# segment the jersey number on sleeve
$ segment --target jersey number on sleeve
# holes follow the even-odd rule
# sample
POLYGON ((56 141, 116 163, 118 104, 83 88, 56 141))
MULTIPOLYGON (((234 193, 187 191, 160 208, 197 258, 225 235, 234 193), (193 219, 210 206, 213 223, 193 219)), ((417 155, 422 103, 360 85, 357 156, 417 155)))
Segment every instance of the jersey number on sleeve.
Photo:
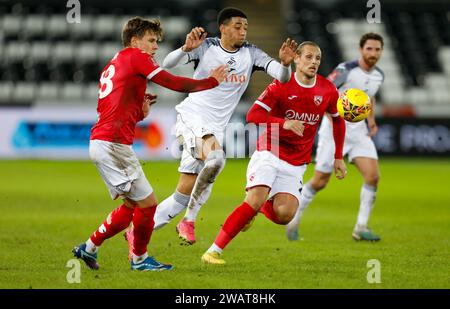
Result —
POLYGON ((103 73, 101 76, 100 80, 99 99, 102 99, 109 95, 113 89, 113 85, 112 78, 113 77, 115 73, 115 69, 114 65, 110 65, 103 73))

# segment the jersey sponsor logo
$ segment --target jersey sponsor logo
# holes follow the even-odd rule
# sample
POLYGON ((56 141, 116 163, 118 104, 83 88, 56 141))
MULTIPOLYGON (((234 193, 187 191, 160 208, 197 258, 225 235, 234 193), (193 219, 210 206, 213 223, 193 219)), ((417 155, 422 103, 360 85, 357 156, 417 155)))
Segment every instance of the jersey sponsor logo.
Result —
POLYGON ((285 114, 285 118, 291 120, 297 120, 306 122, 307 124, 314 125, 318 122, 320 118, 320 114, 306 113, 301 113, 294 111, 296 110, 288 109, 285 114))
POLYGON ((246 75, 229 74, 225 79, 226 82, 235 83, 243 84, 245 83, 247 78, 246 75))
POLYGON ((295 95, 291 95, 293 96, 288 96, 288 100, 292 100, 298 97, 295 95))
POLYGON ((314 100, 313 100, 316 106, 318 106, 322 103, 323 99, 323 96, 319 95, 315 95, 314 98, 314 100))

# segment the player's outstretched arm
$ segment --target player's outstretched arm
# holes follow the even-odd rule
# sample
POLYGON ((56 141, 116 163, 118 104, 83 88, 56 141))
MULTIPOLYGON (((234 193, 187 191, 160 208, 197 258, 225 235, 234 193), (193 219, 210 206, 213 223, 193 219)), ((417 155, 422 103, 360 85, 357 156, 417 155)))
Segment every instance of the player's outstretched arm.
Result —
POLYGON ((291 76, 291 63, 295 57, 297 45, 295 41, 288 38, 282 45, 279 51, 279 55, 281 62, 273 61, 270 62, 267 68, 267 73, 272 77, 278 80, 282 83, 285 83, 289 81, 291 76))
POLYGON ((185 43, 182 47, 173 51, 166 56, 163 61, 162 67, 167 68, 171 68, 176 67, 182 64, 186 64, 189 60, 187 53, 199 47, 203 42, 206 39, 207 33, 202 27, 196 27, 191 30, 191 32, 187 34, 186 38, 185 43))
POLYGON ((219 85, 227 76, 228 69, 226 65, 222 65, 212 70, 208 78, 198 80, 174 75, 164 70, 161 70, 150 79, 153 82, 161 86, 175 91, 188 93, 211 89, 219 85))
POLYGON ((271 123, 279 123, 281 127, 285 124, 285 119, 272 116, 270 114, 267 110, 262 107, 256 102, 247 113, 246 120, 249 123, 261 124, 264 123, 266 124, 271 123))
POLYGON ((343 160, 343 151, 345 136, 345 122, 343 118, 336 114, 332 116, 333 124, 333 134, 335 145, 335 156, 334 168, 335 174, 338 179, 343 179, 346 174, 346 168, 345 164, 343 160))
POLYGON ((277 123, 285 130, 289 130, 300 136, 303 136, 304 126, 302 122, 297 120, 286 120, 282 118, 271 116, 269 112, 258 104, 258 102, 254 104, 247 114, 246 119, 248 123, 262 124, 262 123, 266 124, 277 123))

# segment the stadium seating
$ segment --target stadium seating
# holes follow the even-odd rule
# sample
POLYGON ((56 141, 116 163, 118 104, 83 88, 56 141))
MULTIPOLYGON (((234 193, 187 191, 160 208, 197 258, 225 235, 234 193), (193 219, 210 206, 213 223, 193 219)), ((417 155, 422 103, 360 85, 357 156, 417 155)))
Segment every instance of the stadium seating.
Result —
POLYGON ((381 14, 382 23, 369 24, 365 18, 369 9, 364 6, 355 6, 349 1, 345 4, 338 2, 333 6, 319 6, 311 1, 294 1, 294 13, 287 17, 287 32, 299 41, 306 39, 316 41, 323 49, 323 62, 319 73, 327 75, 339 62, 359 58, 358 45, 360 36, 366 32, 372 31, 380 33, 385 38, 385 47, 382 58, 378 64, 385 74, 385 81, 380 92, 381 102, 387 105, 400 105, 409 104, 415 106, 427 104, 438 105, 450 105, 449 93, 450 81, 450 5, 433 5, 427 2, 421 5, 405 7, 394 3, 383 3, 381 14))
MULTIPOLYGON (((166 54, 181 45, 189 29, 195 25, 203 25, 212 36, 218 34, 215 22, 216 14, 224 4, 220 1, 197 0, 185 2, 177 0, 169 0, 161 4, 150 3, 147 7, 139 0, 128 0, 125 8, 116 0, 109 3, 94 0, 82 6, 82 23, 69 24, 66 20, 67 8, 56 0, 35 1, 25 0, 20 3, 10 0, 4 0, 0 6, 0 105, 53 104, 78 103, 95 104, 99 74, 109 60, 121 47, 121 29, 126 20, 137 15, 160 18, 165 31, 165 40, 160 44, 156 59, 160 64, 166 54)), ((450 105, 450 5, 444 6, 423 5, 411 6, 407 9, 388 3, 382 5, 382 24, 368 24, 365 18, 368 9, 364 6, 356 7, 338 2, 334 5, 319 6, 320 2, 292 0, 292 9, 283 16, 287 34, 298 41, 315 40, 323 49, 323 59, 319 73, 326 75, 341 61, 358 58, 358 41, 362 32, 373 31, 381 33, 385 39, 385 50, 379 65, 385 73, 386 78, 380 94, 383 103, 389 105, 409 104, 413 106, 428 104, 439 106, 450 105)), ((160 99, 167 99, 169 104, 176 104, 184 95, 154 87, 160 99)), ((170 70, 176 74, 191 76, 193 71, 192 65, 170 70)))
MULTIPOLYGON (((81 23, 68 23, 66 19, 67 8, 58 1, 49 0, 36 2, 26 0, 21 3, 5 0, 0 6, 0 106, 40 104, 96 104, 98 79, 101 71, 114 54, 121 49, 121 33, 124 23, 133 16, 156 17, 160 18, 165 32, 164 41, 159 44, 156 60, 160 63, 169 52, 182 44, 186 34, 193 25, 207 25, 213 22, 221 5, 220 0, 212 7, 205 1, 195 1, 186 5, 181 1, 171 0, 159 5, 153 3, 145 5, 141 1, 129 0, 125 9, 114 9, 122 6, 118 0, 114 6, 114 0, 107 5, 101 1, 89 1, 89 6, 83 2, 81 13, 81 23), (192 5, 205 6, 205 14, 199 14, 192 5), (186 12, 193 16, 196 11, 195 18, 189 18, 186 12)), ((160 97, 176 104, 184 95, 155 87, 153 89, 160 97)), ((173 73, 186 76, 192 76, 193 68, 185 67, 171 70, 173 73)))

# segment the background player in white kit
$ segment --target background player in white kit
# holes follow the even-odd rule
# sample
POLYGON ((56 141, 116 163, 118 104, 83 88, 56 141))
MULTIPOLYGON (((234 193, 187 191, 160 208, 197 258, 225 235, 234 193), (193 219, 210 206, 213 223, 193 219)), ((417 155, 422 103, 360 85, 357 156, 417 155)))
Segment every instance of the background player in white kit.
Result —
POLYGON ((163 67, 168 68, 191 62, 195 63, 194 78, 201 78, 219 64, 226 64, 229 68, 229 74, 225 82, 214 91, 207 91, 200 95, 190 95, 176 107, 178 114, 176 128, 177 137, 183 146, 182 158, 179 169, 180 175, 179 181, 175 192, 158 206, 155 216, 155 228, 161 228, 188 206, 184 219, 176 227, 180 237, 189 244, 195 243, 194 224, 200 207, 210 195, 212 184, 225 165, 225 155, 222 149, 222 142, 225 128, 234 110, 247 87, 253 71, 262 70, 281 82, 287 82, 291 75, 290 64, 294 58, 297 45, 294 41, 287 39, 280 48, 279 55, 281 64, 253 45, 246 42, 247 27, 248 25, 245 13, 235 8, 225 8, 218 14, 218 24, 221 34, 220 38, 207 38, 203 28, 196 27, 187 35, 185 44, 180 48, 170 53, 163 61, 163 67))
MULTIPOLYGON (((371 138, 377 133, 377 126, 375 120, 375 96, 384 79, 384 74, 376 65, 381 56, 383 48, 383 38, 377 33, 365 33, 360 40, 360 59, 339 64, 336 69, 327 77, 336 85, 340 93, 350 88, 356 88, 365 91, 371 99, 372 105, 372 111, 367 120, 367 126, 365 121, 354 123, 346 122, 346 135, 344 147, 344 155, 348 155, 349 162, 354 163, 364 180, 360 195, 360 207, 359 212, 352 236, 356 240, 379 241, 380 237, 374 234, 367 226, 370 214, 374 205, 379 178, 378 159, 376 148, 371 138)), ((319 138, 314 176, 304 187, 301 193, 300 205, 294 218, 286 227, 286 234, 289 240, 297 240, 299 223, 304 210, 311 202, 317 192, 323 189, 327 184, 332 173, 334 144, 331 136, 332 131, 329 119, 324 117, 319 133, 319 138)))

